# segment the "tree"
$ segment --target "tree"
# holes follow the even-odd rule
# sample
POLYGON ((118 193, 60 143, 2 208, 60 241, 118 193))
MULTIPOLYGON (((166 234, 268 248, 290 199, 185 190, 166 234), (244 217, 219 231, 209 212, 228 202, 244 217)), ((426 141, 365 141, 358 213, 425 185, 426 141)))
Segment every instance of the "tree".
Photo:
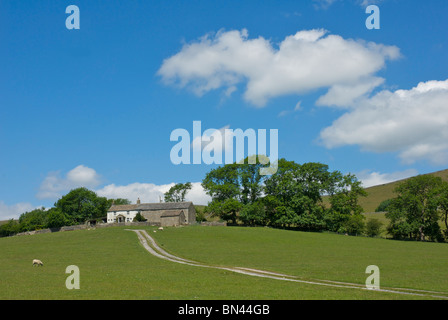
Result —
POLYGON ((186 182, 185 184, 179 183, 176 184, 172 187, 164 194, 165 198, 165 202, 184 202, 188 191, 191 190, 192 186, 190 182, 186 182))
POLYGON ((445 236, 447 239, 448 235, 448 182, 444 181, 442 183, 440 187, 439 204, 439 209, 441 212, 441 217, 445 224, 445 236))
POLYGON ((223 166, 213 169, 209 172, 206 175, 202 182, 202 185, 206 193, 211 196, 212 200, 220 202, 229 199, 234 199, 239 200, 241 193, 240 187, 239 178, 238 164, 227 164, 223 166))
POLYGON ((252 203, 248 203, 242 206, 240 212, 239 217, 243 223, 254 226, 255 225, 267 225, 267 216, 264 204, 260 199, 259 201, 252 203))
POLYGON ((351 215, 345 223, 343 227, 344 231, 345 232, 352 235, 362 235, 365 229, 365 221, 364 223, 365 218, 363 215, 359 214, 354 214, 356 215, 351 215))
POLYGON ((0 237, 5 237, 14 235, 21 231, 18 229, 20 228, 19 224, 16 220, 12 219, 11 218, 8 222, 1 225, 0 226, 0 237))
POLYGON ((48 211, 47 220, 47 227, 50 228, 58 228, 67 225, 69 220, 68 219, 66 215, 58 208, 52 208, 48 211))
POLYGON ((106 216, 108 208, 108 200, 104 197, 100 197, 94 192, 83 187, 74 189, 60 199, 55 203, 55 207, 66 215, 69 224, 84 223, 88 219, 100 218, 106 216))
POLYGON ((142 215, 141 214, 139 211, 134 218, 133 221, 136 222, 143 222, 148 220, 142 215))
POLYGON ((48 212, 46 211, 44 207, 36 209, 35 209, 31 211, 21 214, 19 218, 19 227, 21 231, 29 231, 38 229, 42 229, 47 227, 47 216, 48 212))
POLYGON ((263 190, 263 182, 266 176, 260 175, 260 169, 264 167, 263 162, 266 160, 264 156, 262 160, 260 156, 250 156, 243 160, 242 163, 238 163, 238 174, 240 186, 241 190, 240 199, 243 204, 252 204, 257 202, 260 198, 262 194, 263 190))
POLYGON ((383 212, 388 211, 389 208, 392 202, 392 199, 387 199, 383 201, 382 201, 375 210, 375 212, 383 212))
POLYGON ((237 214, 243 206, 238 200, 231 198, 222 201, 216 200, 209 203, 206 209, 206 211, 218 216, 224 220, 230 221, 234 224, 237 224, 237 214))
POLYGON ((369 219, 366 224, 366 234, 371 237, 374 237, 379 235, 381 231, 382 223, 382 222, 375 218, 371 218, 373 219, 369 219))
POLYGON ((360 216, 363 210, 362 206, 359 205, 358 200, 359 196, 367 196, 367 192, 362 188, 361 183, 353 174, 348 174, 343 176, 339 176, 336 180, 337 181, 332 191, 335 192, 330 197, 330 201, 331 207, 327 219, 328 226, 330 230, 340 232, 346 232, 340 228, 344 229, 344 225, 352 223, 358 223, 360 219, 356 218, 351 222, 349 222, 352 216, 360 216))
POLYGON ((438 208, 441 203, 440 195, 443 189, 443 182, 441 178, 430 175, 420 175, 403 181, 395 190, 398 195, 392 202, 390 210, 385 216, 390 219, 390 225, 387 230, 396 238, 408 237, 424 241, 427 237, 431 240, 440 240, 441 236, 440 228, 438 224, 439 216, 438 208))
POLYGON ((270 221, 274 226, 284 226, 295 227, 306 230, 321 230, 325 228, 325 210, 322 199, 323 194, 331 194, 335 193, 336 184, 342 175, 338 172, 330 172, 327 165, 319 163, 305 163, 301 165, 295 163, 281 158, 278 163, 278 172, 265 180, 266 205, 270 221))

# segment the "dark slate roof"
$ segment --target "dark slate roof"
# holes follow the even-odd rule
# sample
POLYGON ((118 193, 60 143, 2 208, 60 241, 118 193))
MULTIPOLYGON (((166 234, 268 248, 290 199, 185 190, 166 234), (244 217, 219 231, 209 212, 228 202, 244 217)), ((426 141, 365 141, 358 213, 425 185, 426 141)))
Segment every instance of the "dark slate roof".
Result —
POLYGON ((181 216, 179 215, 183 214, 183 210, 164 210, 161 216, 162 217, 170 217, 181 216))
POLYGON ((132 204, 134 205, 112 205, 109 209, 108 211, 130 211, 137 210, 137 204, 132 204))
POLYGON ((165 210, 188 209, 193 203, 191 202, 167 202, 163 203, 148 203, 128 205, 113 205, 109 208, 108 212, 121 211, 133 211, 131 210, 148 211, 165 210))

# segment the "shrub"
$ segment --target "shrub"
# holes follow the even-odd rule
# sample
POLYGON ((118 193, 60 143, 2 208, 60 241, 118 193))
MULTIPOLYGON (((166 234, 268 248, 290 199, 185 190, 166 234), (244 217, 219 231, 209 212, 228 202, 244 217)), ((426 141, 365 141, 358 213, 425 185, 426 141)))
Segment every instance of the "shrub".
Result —
POLYGON ((388 199, 383 201, 379 204, 379 205, 375 210, 375 212, 383 212, 388 211, 390 204, 391 206, 392 200, 393 199, 388 199))
POLYGON ((140 212, 139 211, 134 218, 133 221, 134 222, 143 222, 148 220, 142 216, 140 212))
POLYGON ((371 219, 370 218, 366 224, 366 233, 367 235, 372 237, 377 236, 381 233, 382 223, 382 222, 375 218, 371 219))
POLYGON ((365 229, 365 223, 364 221, 365 217, 359 214, 353 214, 348 220, 345 224, 344 228, 347 233, 354 235, 362 235, 365 229))

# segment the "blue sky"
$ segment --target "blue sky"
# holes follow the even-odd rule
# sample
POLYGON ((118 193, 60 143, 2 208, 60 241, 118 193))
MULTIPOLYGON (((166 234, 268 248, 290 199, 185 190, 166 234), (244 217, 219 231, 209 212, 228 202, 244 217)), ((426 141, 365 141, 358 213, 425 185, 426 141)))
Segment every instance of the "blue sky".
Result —
POLYGON ((174 183, 190 181, 195 184, 189 199, 200 204, 207 202, 199 183, 214 165, 174 165, 170 159, 170 150, 176 143, 169 140, 171 132, 180 127, 192 132, 193 120, 201 121, 203 129, 278 129, 278 156, 300 163, 314 161, 328 164, 331 170, 355 173, 367 186, 448 168, 448 40, 448 1, 360 0, 284 1, 81 1, 22 1, 2 0, 0 8, 0 220, 17 217, 23 212, 39 206, 51 207, 59 197, 75 187, 85 186, 104 196, 129 198, 133 203, 138 195, 145 202, 153 202, 174 183), (367 30, 365 8, 374 3, 380 10, 380 29, 367 30), (78 6, 80 13, 80 29, 67 30, 65 8, 70 5, 78 6))

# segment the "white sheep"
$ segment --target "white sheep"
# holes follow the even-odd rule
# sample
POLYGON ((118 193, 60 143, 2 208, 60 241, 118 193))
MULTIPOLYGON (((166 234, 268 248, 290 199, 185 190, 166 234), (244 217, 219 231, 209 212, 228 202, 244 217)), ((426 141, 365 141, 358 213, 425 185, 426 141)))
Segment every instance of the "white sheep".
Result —
POLYGON ((33 267, 35 265, 39 266, 43 266, 43 262, 41 260, 35 259, 33 261, 33 267))
POLYGON ((163 230, 163 227, 159 227, 158 230, 163 230))

